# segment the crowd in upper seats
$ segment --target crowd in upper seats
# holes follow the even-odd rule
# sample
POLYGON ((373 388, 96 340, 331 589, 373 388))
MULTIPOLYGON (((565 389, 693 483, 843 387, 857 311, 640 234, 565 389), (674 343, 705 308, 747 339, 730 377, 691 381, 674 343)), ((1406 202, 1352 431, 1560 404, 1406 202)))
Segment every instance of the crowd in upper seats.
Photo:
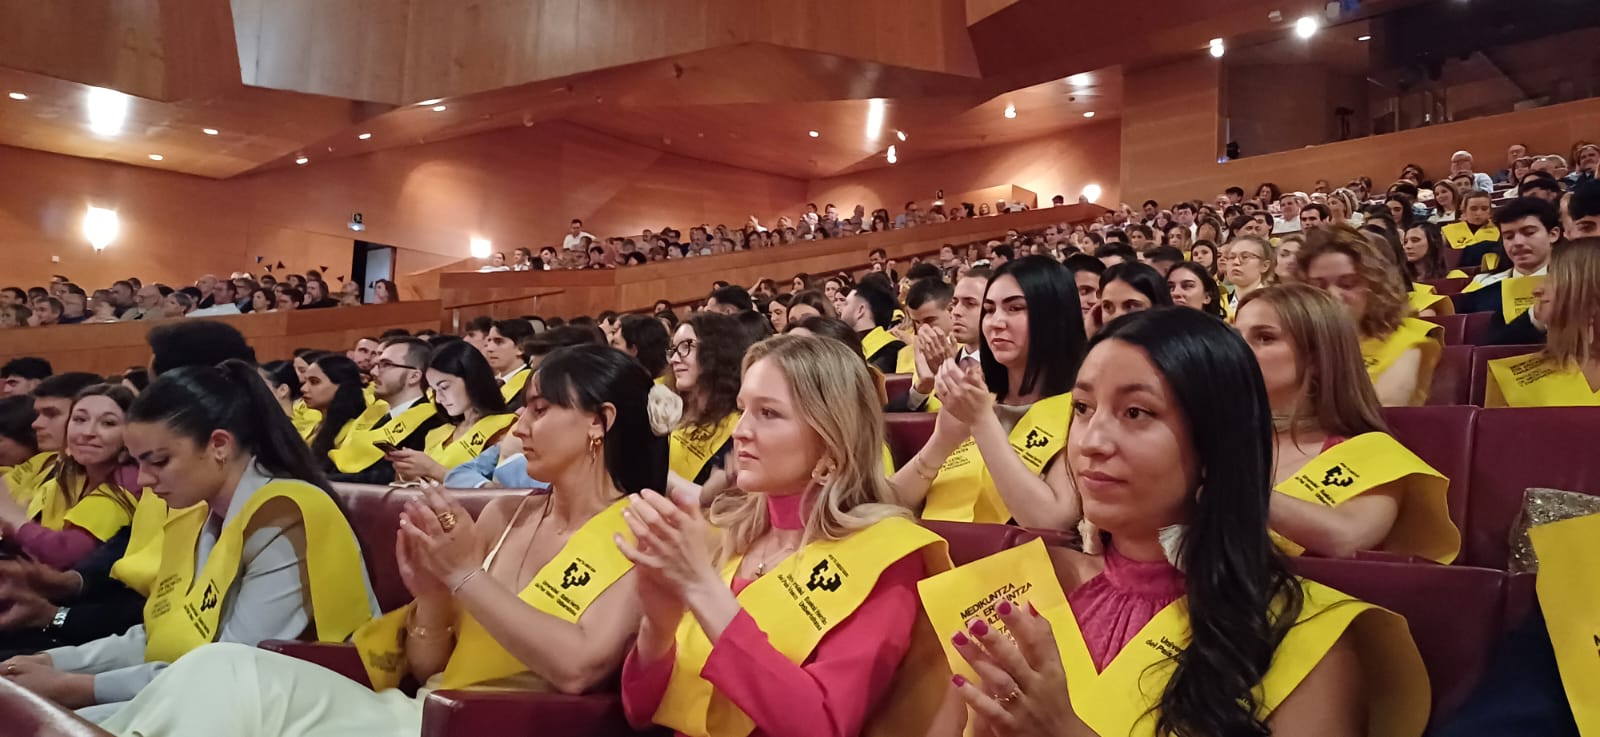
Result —
MULTIPOLYGON (((1434 230, 1408 201, 1242 202, 1228 225, 1201 216, 1209 205, 1178 203, 1163 233, 1124 209, 1086 226, 1056 226, 943 249, 906 267, 874 248, 865 272, 714 287, 688 314, 661 303, 641 314, 469 320, 460 336, 396 331, 262 365, 237 331, 213 320, 168 323, 151 330, 152 364, 115 377, 60 373, 36 358, 0 366, 0 534, 23 554, 4 566, 0 676, 125 735, 416 734, 423 704, 409 687, 587 692, 619 683, 627 720, 688 735, 996 735, 1222 734, 1421 735, 1430 715, 1428 677, 1402 618, 1292 573, 1294 556, 1348 558, 1369 551, 1432 565, 1453 563, 1463 542, 1446 505, 1450 481, 1393 435, 1382 407, 1423 403, 1442 345, 1433 317, 1456 308, 1494 312, 1494 332, 1530 349, 1489 381, 1507 406, 1599 405, 1600 184, 1582 180, 1547 202, 1529 175, 1516 198, 1461 197, 1462 229, 1434 230), (328 490, 334 481, 417 487, 398 519, 395 550, 363 550, 328 490), (957 566, 938 530, 974 523, 1034 527, 1049 538, 957 566), (354 643, 368 684, 254 645, 273 638, 354 643), (397 569, 414 601, 382 613, 362 560, 397 569), (923 413, 926 438, 898 460, 888 447, 887 414, 923 413), (1443 287, 1450 267, 1471 277, 1459 300, 1418 286, 1443 287), (506 488, 475 515, 457 489, 506 488), (888 392, 890 374, 910 379, 904 394, 888 392)), ((1541 708, 1570 723, 1557 676, 1541 708)), ((1552 630, 1581 613, 1545 605, 1552 630)), ((1515 735, 1485 722, 1433 726, 1515 735)))
MULTIPOLYGON (((11 285, 0 290, 0 328, 103 323, 185 317, 204 317, 338 307, 364 304, 364 296, 360 283, 345 280, 337 291, 329 285, 320 271, 312 270, 304 274, 288 273, 281 280, 269 272, 256 277, 244 271, 225 279, 206 273, 192 285, 176 288, 160 283, 145 284, 134 276, 90 293, 61 274, 52 277, 50 285, 26 288, 11 285)), ((374 305, 395 302, 401 298, 393 280, 381 279, 374 282, 374 305)))

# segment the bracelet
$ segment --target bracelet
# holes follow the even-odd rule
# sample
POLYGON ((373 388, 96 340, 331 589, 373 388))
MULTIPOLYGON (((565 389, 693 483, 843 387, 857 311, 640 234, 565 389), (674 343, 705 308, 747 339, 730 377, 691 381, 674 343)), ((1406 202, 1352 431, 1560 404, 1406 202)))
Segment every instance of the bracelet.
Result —
POLYGON ((415 607, 407 616, 406 627, 407 637, 419 640, 426 640, 453 636, 456 628, 452 625, 440 627, 426 627, 413 624, 415 612, 415 607))
POLYGON ((476 577, 482 572, 482 568, 475 568, 450 587, 453 595, 458 593, 465 585, 476 577))
POLYGON ((924 473, 923 467, 931 465, 926 462, 919 451, 913 458, 909 464, 912 470, 920 479, 930 482, 937 478, 940 469, 936 468, 930 473, 924 473))

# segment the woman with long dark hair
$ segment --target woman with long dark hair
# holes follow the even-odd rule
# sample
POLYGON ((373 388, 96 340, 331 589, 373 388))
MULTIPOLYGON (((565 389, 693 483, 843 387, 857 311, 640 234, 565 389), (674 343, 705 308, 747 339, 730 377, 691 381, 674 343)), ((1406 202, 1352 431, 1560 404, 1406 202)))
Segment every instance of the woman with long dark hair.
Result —
POLYGON ((128 388, 111 384, 96 384, 79 391, 71 403, 66 427, 65 450, 55 471, 39 486, 25 506, 8 495, 0 495, 0 536, 14 541, 26 555, 56 569, 69 569, 131 523, 139 489, 128 469, 124 439, 125 415, 135 396, 128 388))
POLYGON ((314 436, 320 419, 320 414, 306 407, 303 399, 300 376, 291 361, 280 360, 263 363, 259 369, 260 375, 303 439, 309 444, 314 436))
POLYGON ((740 416, 737 406, 742 359, 749 345, 745 332, 734 318, 716 313, 697 312, 679 326, 668 356, 678 395, 683 399, 682 416, 670 438, 669 490, 698 499, 701 487, 733 448, 732 434, 740 416))
POLYGON ((934 388, 942 403, 930 440, 892 477, 899 501, 926 519, 999 523, 1014 519, 1022 526, 1068 528, 1079 518, 1078 502, 1063 464, 1058 462, 1069 424, 1070 390, 1085 339, 1081 321, 1061 317, 1081 314, 1074 279, 1064 266, 1045 256, 1028 256, 1002 265, 989 280, 982 304, 980 362, 949 360, 940 369, 934 388))
MULTIPOLYGON (((388 279, 380 279, 375 281, 373 285, 374 293, 374 299, 373 304, 387 304, 401 301, 401 296, 395 283, 388 279)), ((527 254, 527 249, 518 249, 519 256, 527 254)), ((526 270, 526 265, 524 268, 519 270, 526 270)))
POLYGON ((226 734, 247 737, 278 735, 291 719, 302 737, 361 734, 388 735, 416 734, 421 727, 424 699, 395 687, 408 675, 424 685, 422 695, 439 688, 584 693, 614 679, 641 619, 632 566, 615 547, 614 536, 630 534, 622 514, 632 496, 665 481, 667 425, 654 425, 649 409, 652 378, 624 353, 605 346, 580 346, 553 351, 527 386, 526 407, 515 431, 527 449, 528 471, 552 482, 549 492, 505 496, 488 504, 476 522, 461 505, 431 486, 403 510, 395 552, 403 581, 415 598, 411 604, 370 623, 353 637, 375 690, 317 665, 267 651, 219 645, 203 648, 181 661, 109 725, 115 732, 184 737, 226 734), (238 689, 240 678, 257 686, 238 689))
POLYGON ((1226 319, 1221 302, 1219 287, 1205 268, 1193 262, 1183 262, 1175 265, 1168 273, 1167 280, 1173 304, 1196 309, 1221 319, 1226 319))
POLYGON ((613 345, 636 359, 655 379, 658 384, 667 383, 669 375, 667 368, 672 334, 657 319, 641 315, 625 315, 620 318, 618 332, 613 345))
MULTIPOLYGON (((152 584, 143 623, 120 635, 13 659, 2 666, 11 681, 69 708, 96 707, 79 713, 99 722, 109 717, 180 657, 210 642, 238 643, 242 651, 268 639, 296 639, 311 631, 322 641, 342 642, 377 611, 356 537, 330 493, 324 475, 252 365, 231 359, 217 367, 184 367, 161 374, 127 412, 126 440, 129 453, 138 460, 139 483, 170 509, 159 545, 133 546, 121 564, 145 571, 152 584)), ((188 720, 209 704, 188 694, 165 710, 169 719, 188 720)), ((214 680, 236 686, 237 682, 225 677, 214 680)))
POLYGON ((1449 481, 1390 436, 1370 380, 1366 376, 1352 321, 1337 301, 1320 290, 1303 284, 1269 288, 1245 298, 1236 317, 1236 326, 1257 358, 1273 413, 1275 444, 1271 525, 1289 551, 1347 558, 1362 550, 1383 550, 1449 564, 1459 553, 1460 535, 1449 516, 1446 497, 1449 481))
POLYGON ((369 406, 364 393, 364 381, 361 370, 353 360, 341 354, 323 354, 310 363, 305 372, 302 384, 302 395, 307 407, 320 413, 320 419, 310 443, 312 453, 326 471, 335 468, 329 453, 342 445, 354 432, 369 428, 387 412, 387 406, 375 403, 369 406))
POLYGON ((401 448, 387 453, 386 458, 393 464, 397 477, 409 479, 428 479, 441 482, 450 469, 469 461, 499 441, 516 421, 516 414, 507 411, 506 403, 492 368, 479 350, 464 341, 454 341, 435 348, 429 358, 425 373, 428 386, 432 389, 433 401, 449 420, 426 434, 424 451, 401 448))
POLYGON ((1402 250, 1406 263, 1405 269, 1411 281, 1411 287, 1408 297, 1413 310, 1420 315, 1443 316, 1454 314, 1454 304, 1448 295, 1439 295, 1433 286, 1422 282, 1447 278, 1449 271, 1445 264, 1443 254, 1447 248, 1439 226, 1431 222, 1420 222, 1405 230, 1402 242, 1402 250))
POLYGON ((1097 304, 1090 318, 1098 325, 1102 325, 1122 315, 1172 304, 1170 289, 1159 271, 1146 264, 1135 262, 1125 262, 1110 266, 1100 276, 1100 285, 1097 304))
POLYGON ((1256 361, 1240 336, 1222 322, 1186 309, 1156 309, 1114 320, 1092 340, 1073 390, 1073 426, 1066 453, 1083 502, 1086 553, 1027 545, 922 582, 920 589, 933 622, 946 637, 957 692, 976 716, 975 733, 993 735, 1305 735, 1420 735, 1430 710, 1425 671, 1403 618, 1293 575, 1268 535, 1272 454, 1269 404, 1256 361), (965 613, 970 601, 940 594, 954 590, 1004 592, 990 617, 965 613), (988 623, 1004 622, 1010 637, 988 623))
POLYGON ((837 313, 833 302, 820 291, 813 289, 808 289, 794 294, 788 304, 788 310, 786 316, 786 324, 800 322, 810 317, 836 317, 837 313))

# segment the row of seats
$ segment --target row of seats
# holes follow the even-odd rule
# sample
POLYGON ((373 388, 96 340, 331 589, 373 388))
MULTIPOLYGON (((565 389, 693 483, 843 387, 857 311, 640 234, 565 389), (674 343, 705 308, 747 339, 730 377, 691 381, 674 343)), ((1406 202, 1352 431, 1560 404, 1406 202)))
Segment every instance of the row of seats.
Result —
MULTIPOLYGON (((1496 641, 1531 611, 1534 597, 1532 577, 1476 567, 1302 558, 1295 562, 1297 573, 1405 615, 1433 682, 1435 721, 1459 707, 1485 669, 1496 641)), ((477 737, 482 734, 537 735, 544 737, 636 737, 623 718, 619 697, 614 693, 575 696, 506 692, 440 691, 430 694, 425 705, 422 737, 477 737)), ((400 607, 410 599, 400 579, 393 554, 397 518, 406 501, 420 499, 417 490, 342 484, 335 490, 368 557, 369 574, 384 610, 400 607)), ((1402 410, 1394 422, 1404 436, 1434 426, 1457 440, 1422 449, 1431 462, 1464 461, 1462 429, 1493 427, 1496 437, 1528 437, 1527 426, 1542 419, 1519 412, 1481 412, 1467 407, 1402 410), (1509 426, 1500 422, 1499 416, 1517 421, 1509 426)), ((0 720, 22 737, 105 737, 106 733, 0 679, 0 720)), ((1063 545, 1068 536, 999 525, 927 523, 949 541, 952 558, 960 565, 1037 538, 1063 545)), ((324 665, 361 683, 367 680, 353 648, 348 645, 272 642, 263 647, 324 665)), ((495 495, 523 492, 502 490, 451 490, 474 514, 495 495)), ((924 424, 891 419, 891 442, 900 456, 911 433, 922 432, 924 424)), ((1550 455, 1528 459, 1530 467, 1543 468, 1550 455)), ((1591 413, 1586 422, 1600 429, 1600 413, 1591 413)), ((1562 419, 1546 413, 1545 420, 1562 419)))

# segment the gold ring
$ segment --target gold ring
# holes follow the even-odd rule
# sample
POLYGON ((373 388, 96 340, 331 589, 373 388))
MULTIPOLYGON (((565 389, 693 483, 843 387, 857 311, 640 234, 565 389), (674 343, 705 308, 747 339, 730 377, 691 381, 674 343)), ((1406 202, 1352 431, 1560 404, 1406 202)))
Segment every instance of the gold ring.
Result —
POLYGON ((1007 694, 995 697, 997 702, 1003 706, 1008 706, 1020 697, 1020 693, 1016 690, 1012 690, 1007 694))
POLYGON ((6 671, 8 675, 15 675, 17 671, 14 664, 8 664, 6 671))
POLYGON ((453 512, 447 511, 436 515, 443 531, 447 533, 452 531, 457 526, 457 519, 453 512))

